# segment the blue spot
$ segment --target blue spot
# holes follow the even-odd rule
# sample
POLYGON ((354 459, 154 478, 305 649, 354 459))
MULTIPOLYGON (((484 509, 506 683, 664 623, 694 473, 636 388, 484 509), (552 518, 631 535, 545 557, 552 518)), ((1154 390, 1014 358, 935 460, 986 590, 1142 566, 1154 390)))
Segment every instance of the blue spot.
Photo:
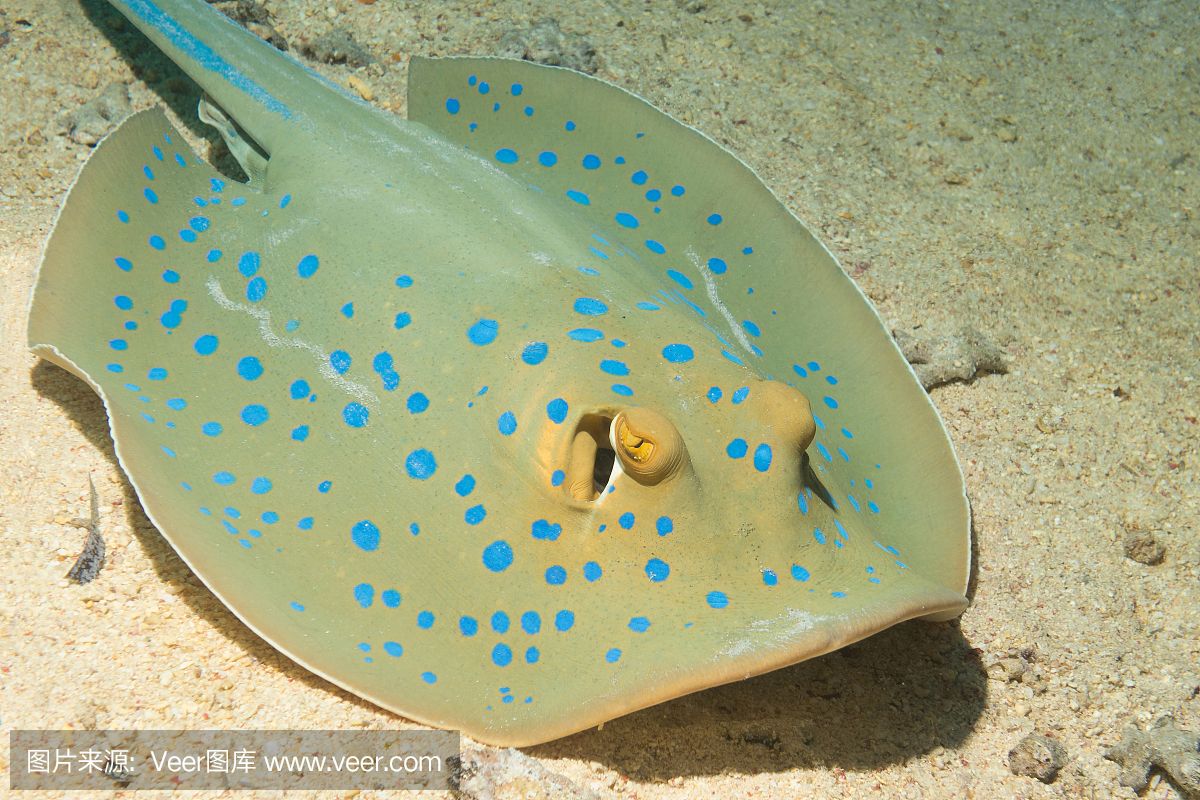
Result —
POLYGON ((770 467, 772 459, 772 450, 768 444, 762 443, 756 448, 753 459, 753 463, 756 470, 760 472, 767 472, 770 467))
POLYGON ((565 419, 568 413, 569 408, 567 402, 561 398, 555 398, 548 403, 546 408, 547 414, 549 419, 556 424, 561 424, 565 419))
POLYGON ((495 156, 496 160, 502 163, 514 163, 518 161, 518 154, 513 150, 509 148, 501 148, 496 151, 495 156))
POLYGON ((130 218, 128 213, 123 210, 118 210, 117 215, 118 219, 123 223, 128 223, 130 218))
POLYGON ((368 608, 373 604, 374 596, 374 589, 372 585, 367 583, 361 583, 354 587, 354 597, 357 603, 363 608, 368 608))
MULTIPOLYGON (((527 663, 533 664, 538 662, 540 658, 540 652, 537 647, 530 646, 525 653, 525 659, 527 663)), ((510 702, 513 698, 510 696, 504 698, 504 702, 510 702)))
POLYGON ((252 279, 247 285, 246 294, 247 300, 255 303, 259 302, 264 298, 267 291, 267 284, 264 278, 260 276, 252 279))
POLYGON ((580 191, 571 189, 572 190, 567 190, 566 194, 568 198, 577 203, 585 206, 590 205, 590 199, 587 194, 580 191))
POLYGON ((648 618, 640 616, 631 618, 627 626, 633 631, 638 633, 642 633, 649 629, 651 623, 648 618))
POLYGON ((252 381, 258 379, 263 374, 264 370, 258 358, 252 356, 248 356, 239 360, 237 367, 237 371, 240 377, 248 381, 252 381))
POLYGON ((734 404, 740 404, 749 396, 749 387, 741 387, 732 394, 731 401, 734 404))
MULTIPOLYGON (((376 550, 380 543, 380 531, 376 525, 369 520, 362 520, 353 525, 351 533, 353 543, 361 549, 368 552, 376 550)), ((312 523, 311 518, 306 518, 310 529, 312 523)), ((298 527, 304 530, 303 519, 298 527)))
POLYGON ((297 272, 300 278, 307 279, 317 272, 319 265, 319 258, 314 254, 307 254, 301 258, 297 265, 297 272))
POLYGON ((223 429, 220 423, 213 421, 204 423, 201 427, 201 430, 204 435, 212 437, 220 435, 223 429))
POLYGON ((167 406, 173 410, 179 411, 185 409, 187 406, 187 402, 181 398, 171 398, 166 401, 167 406))
MULTIPOLYGON (((646 200, 657 203, 661 199, 662 195, 661 191, 657 189, 651 189, 646 192, 645 195, 646 200)), ((659 211, 656 208, 656 213, 659 211)))
POLYGON ((395 608, 399 606, 401 602, 401 595, 394 589, 389 589, 381 592, 381 599, 384 605, 390 608, 395 608))
POLYGON ((711 591, 706 596, 706 601, 711 608, 718 609, 722 609, 728 606, 729 602, 728 598, 725 593, 718 591, 711 591))
POLYGON ((151 247, 160 251, 165 249, 165 240, 160 236, 156 234, 149 237, 148 242, 151 247))
POLYGON ((506 411, 498 418, 498 428, 501 434, 508 436, 515 432, 517 428, 517 422, 515 417, 511 411, 506 411))
POLYGON ((602 575, 602 570, 599 564, 593 560, 585 563, 583 570, 583 575, 588 582, 593 582, 599 579, 602 575))
POLYGON ((558 631, 563 632, 567 631, 573 627, 575 619, 574 613, 564 609, 556 613, 555 620, 555 627, 558 631))
POLYGON ((193 243, 197 240, 197 236, 195 232, 189 229, 183 229, 179 231, 179 236, 182 241, 189 243, 193 243))
POLYGON ((223 255, 222 251, 218 249, 213 249, 208 252, 206 259, 207 263, 214 263, 221 259, 223 255))
POLYGON ((421 674, 421 679, 426 683, 431 685, 437 682, 437 677, 435 673, 428 671, 426 671, 421 674))
POLYGON ((334 350, 329 357, 329 362, 333 369, 339 374, 344 374, 350 367, 352 362, 352 358, 346 351, 340 350, 334 350))
POLYGON ((610 648, 605 655, 605 660, 609 663, 616 663, 620 658, 622 653, 620 649, 616 648, 610 648))
POLYGON ((762 580, 765 585, 770 586, 775 586, 778 582, 778 577, 776 573, 769 569, 764 569, 762 572, 762 580))
POLYGON ((428 479, 435 473, 437 466, 435 458, 429 450, 421 448, 411 452, 406 459, 406 469, 409 476, 415 479, 422 480, 428 479))
POLYGON ((548 345, 544 342, 532 342, 525 347, 520 358, 527 364, 532 365, 540 364, 546 357, 548 353, 548 345))
POLYGON ((666 251, 666 247, 656 240, 646 240, 644 244, 648 249, 657 254, 664 254, 666 251))
POLYGON ((428 629, 432 627, 436 618, 433 613, 427 610, 422 610, 417 617, 417 626, 423 629, 428 629))
POLYGON ((694 288, 694 284, 692 282, 687 276, 676 270, 672 269, 667 270, 667 275, 673 280, 685 289, 690 290, 694 288))
POLYGON ((523 91, 523 87, 520 83, 516 83, 511 86, 510 92, 514 96, 520 96, 523 91))
POLYGON ((490 92, 490 85, 486 82, 480 82, 478 88, 479 93, 484 95, 490 92))
POLYGON ((491 657, 494 664, 501 667, 504 667, 510 664, 512 660, 512 652, 510 647, 502 643, 497 643, 493 648, 491 657))
POLYGON ((722 221, 722 217, 720 214, 714 213, 707 217, 707 222, 711 225, 719 225, 722 221))
POLYGON ((729 444, 726 449, 727 454, 730 458, 739 459, 745 456, 748 450, 748 446, 745 440, 739 437, 732 440, 729 444))
POLYGON ((348 319, 352 319, 354 315, 354 307, 353 302, 348 302, 342 306, 340 310, 343 315, 348 319))
POLYGON ((837 409, 838 405, 837 401, 833 398, 829 396, 823 397, 823 402, 831 409, 837 409))
POLYGON ((396 278, 395 283, 396 286, 402 288, 407 288, 412 286, 414 282, 412 277, 408 275, 401 275, 396 278))
POLYGON ((403 654, 403 649, 401 645, 392 641, 386 641, 383 645, 385 652, 392 657, 399 657, 403 654))
POLYGON ((674 527, 672 519, 668 516, 660 516, 656 522, 656 530, 659 536, 665 536, 673 532, 674 527))
POLYGON ((251 486, 251 492, 258 495, 262 495, 271 491, 272 487, 272 482, 265 477, 260 476, 254 479, 251 486))
POLYGON ((469 328, 467 332, 468 337, 472 343, 478 346, 483 346, 491 343, 497 338, 498 332, 498 322, 494 320, 484 319, 480 319, 469 328))
POLYGON ((249 278, 253 277, 258 272, 260 265, 260 257, 259 253, 252 251, 247 251, 240 256, 238 262, 237 267, 239 271, 244 277, 249 278))
POLYGON ((801 582, 805 582, 809 580, 810 574, 808 570, 801 566, 797 565, 793 565, 791 568, 791 574, 794 579, 801 582))
POLYGON ((820 528, 814 528, 813 535, 814 539, 820 544, 825 544, 827 541, 825 534, 821 530, 820 528))
POLYGON ((758 338, 761 334, 761 331, 757 324, 749 320, 744 320, 742 324, 745 330, 753 336, 758 338))
POLYGON ((511 547, 505 540, 497 540, 485 547, 482 554, 482 560, 485 567, 493 572, 501 572, 507 569, 513 562, 513 552, 511 547))
POLYGON ((835 376, 831 375, 827 375, 825 379, 828 384, 833 385, 838 385, 838 380, 835 376))
POLYGON ((290 203, 292 198, 290 194, 285 194, 280 200, 279 204, 279 208, 282 209, 286 208, 290 203))
POLYGON ((295 601, 289 603, 291 608, 299 612, 302 612, 306 609, 303 605, 295 601))
POLYGON ((662 582, 668 578, 670 571, 670 566, 664 561, 657 558, 652 558, 645 564, 645 571, 647 575, 652 582, 662 582))
POLYGON ((359 428, 363 427, 367 424, 369 417, 369 409, 362 405, 356 402, 350 402, 343 409, 343 418, 345 423, 349 426, 359 428))
POLYGON ((671 188, 670 192, 672 196, 680 197, 684 195, 686 190, 684 186, 680 185, 676 185, 671 188))
POLYGON ((126 341, 122 339, 114 339, 109 341, 109 345, 112 349, 120 351, 127 349, 128 345, 126 341))
POLYGON ((158 196, 153 190, 146 186, 143 193, 145 198, 149 203, 153 204, 157 204, 158 200, 158 196))
POLYGON ((633 396, 633 389, 625 384, 613 384, 610 388, 616 394, 624 396, 633 396))
POLYGON ((544 151, 539 154, 538 159, 540 164, 546 167, 553 167, 557 162, 558 158, 556 153, 552 151, 544 151))
POLYGON ((596 329, 582 328, 572 330, 568 334, 569 338, 582 342, 595 342, 604 338, 604 333, 596 329))
POLYGON ((483 521, 486 516, 486 508, 482 505, 477 505, 468 509, 465 513, 464 518, 467 524, 472 525, 476 525, 483 521))
POLYGON ((879 514, 879 508, 877 504, 873 501, 869 501, 867 504, 868 509, 873 513, 879 514))
POLYGON ((646 172, 642 170, 638 170, 631 175, 631 181, 637 185, 642 185, 646 183, 648 176, 646 172))
POLYGON ((553 585, 561 585, 566 582, 567 576, 566 570, 562 566, 554 565, 547 569, 545 573, 545 579, 548 584, 553 585))
POLYGON ((711 272, 715 274, 724 274, 727 270, 727 265, 725 261, 715 257, 708 260, 707 265, 711 272))
POLYGON ((256 427, 266 422, 269 417, 269 413, 266 407, 258 404, 251 404, 243 408, 240 415, 243 422, 248 425, 256 427))
POLYGON ((570 131, 574 131, 577 127, 575 121, 568 120, 564 126, 565 130, 570 131))
POLYGON ((289 391, 292 399, 302 399, 308 396, 311 392, 310 386, 305 380, 300 379, 293 382, 290 387, 289 391))
POLYGON ((455 490, 458 495, 464 497, 468 496, 474 489, 476 484, 475 478, 470 474, 465 474, 455 485, 455 490))
POLYGON ((452 114, 457 114, 460 109, 460 101, 456 98, 448 98, 445 103, 445 107, 448 113, 452 114))
POLYGON ((721 398, 724 395, 719 387, 713 386, 708 391, 706 394, 707 399, 712 403, 717 403, 721 398))
POLYGON ((470 637, 475 636, 478 631, 478 622, 475 618, 468 616, 461 616, 459 622, 459 628, 463 636, 470 637))
POLYGON ((290 435, 293 440, 301 442, 305 441, 308 437, 310 432, 309 426, 305 425, 300 425, 293 429, 290 435))
POLYGON ((541 626, 541 618, 535 611, 527 611, 521 615, 521 627, 527 634, 534 635, 540 632, 541 626))
POLYGON ((600 361, 600 369, 604 372, 616 376, 625 376, 630 374, 629 368, 624 362, 608 359, 600 361))
POLYGON ((128 296, 120 295, 114 296, 114 303, 116 307, 122 310, 130 310, 133 306, 133 301, 128 296))
POLYGON ((675 363, 681 363, 691 361, 694 357, 694 352, 691 347, 685 344, 680 344, 676 343, 667 345, 662 351, 662 355, 668 362, 675 363))
POLYGON ((624 512, 619 518, 618 522, 621 527, 626 530, 632 529, 635 523, 635 515, 630 512, 624 512))
POLYGON ((639 227, 639 220, 633 215, 626 212, 620 212, 615 215, 616 222, 626 228, 635 229, 639 227))
POLYGON ((407 408, 410 413, 415 414, 420 414, 427 410, 430 404, 427 396, 420 392, 414 392, 407 400, 407 408))
POLYGON ((394 329, 402 329, 408 326, 412 320, 410 312, 399 312, 394 319, 394 329))
POLYGON ((510 621, 508 615, 502 611, 497 611, 491 616, 490 625, 494 631, 502 634, 508 632, 510 625, 510 621))
POLYGON ((586 154, 582 160, 582 165, 585 169, 592 170, 599 168, 601 164, 601 160, 596 154, 586 154))
POLYGON ((556 487, 561 486, 565 479, 565 473, 561 470, 556 470, 552 473, 551 480, 552 486, 556 487))
POLYGON ((554 541, 558 539, 562 531, 562 525, 555 523, 553 524, 544 519, 540 519, 533 522, 531 528, 531 535, 536 539, 550 541, 554 541))
POLYGON ((234 475, 226 471, 219 471, 213 475, 213 479, 216 484, 225 486, 233 484, 236 480, 234 475))
POLYGON ((149 370, 147 374, 148 379, 153 380, 164 380, 168 375, 168 371, 163 368, 157 367, 149 370))
POLYGON ((116 363, 111 363, 105 366, 111 372, 116 373, 120 373, 124 371, 123 365, 116 363))

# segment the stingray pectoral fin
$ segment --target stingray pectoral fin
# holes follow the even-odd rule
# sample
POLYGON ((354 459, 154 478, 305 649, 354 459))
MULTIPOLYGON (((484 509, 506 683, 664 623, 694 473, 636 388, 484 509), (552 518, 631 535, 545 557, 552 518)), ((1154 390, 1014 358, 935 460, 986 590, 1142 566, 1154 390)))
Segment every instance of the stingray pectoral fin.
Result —
MULTIPOLYGON (((413 59, 409 79, 409 116, 480 156, 521 183, 532 186, 576 216, 579 231, 591 236, 592 254, 610 263, 630 258, 658 290, 627 311, 688 309, 720 336, 724 357, 758 375, 794 383, 817 413, 810 425, 802 401, 781 409, 784 438, 807 445, 811 437, 822 481, 845 505, 869 483, 872 502, 864 517, 877 538, 901 551, 913 571, 961 596, 967 588, 970 560, 970 514, 963 478, 947 434, 933 406, 877 314, 830 253, 745 164, 715 142, 622 89, 573 71, 500 58, 413 59)), ((697 342, 678 342, 661 351, 666 362, 691 364, 697 342)), ((773 389, 749 387, 751 403, 764 401, 773 389)))

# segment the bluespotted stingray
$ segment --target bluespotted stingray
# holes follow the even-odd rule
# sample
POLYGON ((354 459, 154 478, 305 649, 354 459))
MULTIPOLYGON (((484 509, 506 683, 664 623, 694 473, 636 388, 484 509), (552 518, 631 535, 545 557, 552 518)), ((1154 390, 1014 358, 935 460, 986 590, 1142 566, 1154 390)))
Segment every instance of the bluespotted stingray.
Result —
POLYGON ((112 3, 204 89, 200 117, 218 128, 250 179, 231 181, 198 157, 158 109, 133 115, 97 147, 71 191, 47 245, 32 301, 28 338, 33 351, 87 381, 104 399, 119 460, 153 523, 206 585, 256 633, 311 671, 398 714, 493 743, 523 745, 557 738, 664 700, 815 657, 908 619, 949 620, 963 611, 971 544, 962 475, 939 417, 869 304, 822 245, 737 158, 628 92, 569 70, 490 58, 412 59, 407 121, 364 105, 195 0, 123 0, 112 3))

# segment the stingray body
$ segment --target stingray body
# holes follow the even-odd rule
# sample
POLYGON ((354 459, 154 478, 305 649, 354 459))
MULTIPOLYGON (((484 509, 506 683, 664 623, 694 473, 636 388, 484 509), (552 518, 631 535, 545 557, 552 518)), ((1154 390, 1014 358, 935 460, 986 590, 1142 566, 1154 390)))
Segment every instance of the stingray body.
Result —
POLYGON ((659 701, 817 656, 908 618, 948 619, 963 610, 969 558, 968 512, 958 465, 937 415, 867 302, 820 245, 737 158, 619 88, 566 70, 495 59, 413 60, 407 122, 360 104, 198 2, 113 3, 204 88, 201 116, 219 127, 251 181, 233 182, 199 159, 158 110, 134 115, 98 147, 73 189, 48 244, 30 309, 30 347, 88 381, 104 399, 119 458, 151 519, 203 581, 253 630, 312 671, 403 715, 495 743, 526 744, 561 736, 659 701))

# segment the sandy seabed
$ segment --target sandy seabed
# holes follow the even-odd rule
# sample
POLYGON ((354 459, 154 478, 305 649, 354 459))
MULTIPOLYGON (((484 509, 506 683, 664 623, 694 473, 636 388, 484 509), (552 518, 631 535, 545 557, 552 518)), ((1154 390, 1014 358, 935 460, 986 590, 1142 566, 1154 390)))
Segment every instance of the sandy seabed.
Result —
MULTIPOLYGON (((487 790, 496 797, 572 796, 571 785, 603 797, 975 797, 1133 797, 1103 754, 1126 728, 1171 712, 1182 727, 1200 730, 1200 491, 1198 485, 1200 330, 1200 15, 1190 2, 927 3, 592 2, 495 4, 275 0, 274 26, 292 45, 343 27, 376 58, 368 67, 315 65, 334 81, 368 88, 377 104, 403 114, 407 56, 494 53, 504 31, 549 18, 592 42, 600 76, 640 95, 736 152, 819 235, 895 328, 934 335, 973 325, 1004 345, 1011 371, 931 390, 960 455, 974 509, 977 558, 972 605, 957 624, 906 624, 814 661, 672 701, 526 752, 562 781, 512 778, 487 790), (1010 773, 1007 752, 1028 732, 1049 735, 1066 747, 1068 761, 1052 785, 1010 773), (1126 557, 1122 539, 1129 533, 1155 537, 1166 556, 1152 567, 1126 557)), ((0 728, 380 728, 407 724, 302 670, 249 631, 200 584, 150 525, 115 460, 101 404, 85 384, 24 350, 26 305, 41 246, 89 148, 64 136, 60 118, 116 81, 127 83, 135 110, 166 102, 205 153, 190 83, 160 58, 136 53, 136 38, 93 0, 15 0, 0 7, 0 275, 0 536, 0 728), (64 579, 85 534, 70 522, 87 512, 89 474, 99 490, 109 563, 96 581, 80 588, 64 579)), ((1176 798, 1172 785, 1156 777, 1145 797, 1176 798)))

